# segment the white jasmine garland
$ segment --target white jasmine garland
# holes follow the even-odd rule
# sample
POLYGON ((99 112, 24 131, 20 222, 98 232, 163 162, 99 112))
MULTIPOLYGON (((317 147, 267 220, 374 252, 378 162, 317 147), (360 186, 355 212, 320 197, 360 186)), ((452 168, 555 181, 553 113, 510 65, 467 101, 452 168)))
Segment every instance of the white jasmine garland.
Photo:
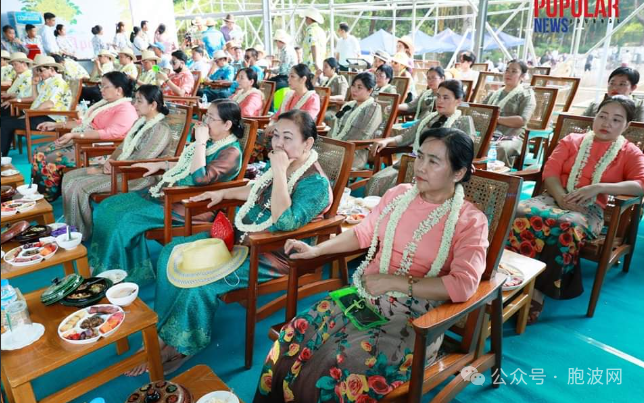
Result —
MULTIPOLYGON (((404 249, 399 269, 393 275, 407 276, 411 267, 418 243, 441 219, 449 210, 449 215, 446 221, 438 253, 425 277, 436 277, 444 265, 448 257, 452 240, 461 209, 464 203, 464 188, 459 183, 456 187, 454 197, 447 200, 437 208, 431 212, 427 218, 423 220, 413 234, 412 240, 404 249)), ((385 207, 377 220, 369 249, 366 257, 353 275, 353 283, 361 297, 373 299, 377 298, 367 292, 362 282, 362 278, 366 268, 373 259, 377 251, 379 227, 385 216, 391 212, 390 218, 385 231, 385 238, 383 242, 379 270, 380 274, 388 274, 396 229, 403 214, 408 208, 411 203, 420 193, 415 185, 406 192, 398 196, 385 207)), ((390 292, 386 294, 396 297, 402 297, 406 295, 398 292, 390 292)))
POLYGON ((504 107, 515 95, 523 92, 524 88, 520 84, 511 91, 497 104, 497 102, 501 95, 504 89, 499 90, 493 94, 489 101, 490 104, 499 107, 499 110, 503 110, 504 107))
POLYGON ((376 99, 370 97, 360 105, 356 107, 357 101, 352 101, 348 102, 345 106, 349 106, 352 108, 356 108, 348 112, 348 116, 341 130, 337 133, 339 127, 342 119, 335 125, 331 137, 335 139, 342 140, 347 136, 354 122, 358 117, 362 111, 374 103, 376 99))
MULTIPOLYGON (((584 136, 571 171, 566 185, 566 189, 568 193, 572 192, 577 189, 578 183, 584 168, 590 155, 595 136, 594 132, 591 130, 584 136)), ((591 184, 599 183, 603 174, 607 168, 615 159, 627 140, 621 134, 611 145, 598 162, 592 176, 591 184)))
POLYGON ((323 86, 326 87, 330 88, 331 84, 337 79, 338 75, 337 73, 334 73, 332 77, 328 78, 325 82, 323 86))
MULTIPOLYGON (((383 92, 394 85, 390 84, 388 84, 380 88, 377 88, 377 92, 378 94, 382 92, 383 92)), ((374 92, 376 92, 375 90, 374 92)))
MULTIPOLYGON (((301 108, 315 92, 314 90, 309 90, 311 91, 307 91, 293 107, 292 109, 301 109, 301 108)), ((295 93, 295 91, 289 91, 286 95, 280 107, 279 111, 278 116, 285 111, 283 110, 288 104, 295 93)))
POLYGON ((101 100, 88 109, 85 115, 82 117, 81 124, 73 129, 72 128, 72 132, 76 133, 80 133, 91 129, 91 124, 94 118, 99 114, 104 111, 112 108, 124 103, 128 102, 132 102, 132 98, 121 98, 117 100, 109 103, 105 100, 101 100))
POLYGON ((133 151, 137 147, 140 140, 145 132, 153 127, 166 116, 159 112, 154 118, 148 120, 144 117, 139 118, 134 124, 124 139, 122 153, 118 156, 117 160, 121 161, 126 160, 131 156, 133 151))
MULTIPOLYGON (((421 134, 425 130, 425 126, 440 114, 437 112, 432 112, 425 117, 416 127, 416 132, 414 144, 413 149, 415 153, 421 148, 419 143, 421 134)), ((456 121, 460 118, 462 114, 461 110, 456 109, 454 113, 446 120, 442 127, 447 128, 451 128, 456 121)))
POLYGON ((254 93, 259 93, 262 97, 263 99, 263 94, 260 90, 255 88, 251 88, 250 90, 246 91, 241 91, 233 96, 232 100, 236 102, 237 104, 241 105, 242 102, 250 95, 254 93))
MULTIPOLYGON (((163 195, 162 190, 163 187, 171 187, 178 181, 186 177, 190 174, 190 168, 196 149, 196 143, 190 143, 183 151, 176 165, 172 168, 164 173, 160 182, 149 190, 149 191, 152 196, 157 198, 163 195)), ((206 149, 206 156, 210 156, 219 150, 228 146, 238 141, 237 137, 232 134, 223 139, 216 141, 206 149)))
POLYGON ((421 107, 422 105, 428 97, 432 96, 433 92, 433 90, 429 89, 422 93, 418 102, 414 119, 417 120, 418 118, 419 120, 421 107))
MULTIPOLYGON (((235 218, 234 222, 236 228, 244 233, 241 238, 242 243, 247 233, 252 232, 259 232, 268 229, 274 222, 271 216, 266 220, 259 223, 245 224, 243 220, 247 215, 252 207, 256 205, 262 191, 272 183, 273 179, 273 170, 272 166, 268 171, 259 177, 252 185, 247 201, 241 207, 235 218)), ((318 159, 318 154, 315 150, 311 150, 309 156, 303 165, 290 175, 287 182, 288 193, 292 194, 295 185, 304 174, 318 159)), ((264 205, 265 209, 270 211, 271 202, 270 197, 264 205)), ((262 217, 263 212, 258 215, 256 221, 262 217)))

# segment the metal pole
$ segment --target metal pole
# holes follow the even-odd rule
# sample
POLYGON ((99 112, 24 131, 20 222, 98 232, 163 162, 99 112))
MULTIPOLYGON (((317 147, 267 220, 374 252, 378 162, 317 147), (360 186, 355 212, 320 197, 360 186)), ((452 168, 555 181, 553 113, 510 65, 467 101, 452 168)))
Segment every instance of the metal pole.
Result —
POLYGON ((484 46, 484 40, 486 16, 488 7, 488 0, 479 0, 478 13, 477 17, 476 26, 475 46, 474 50, 478 60, 480 60, 483 54, 484 46))
POLYGON ((584 19, 580 19, 578 24, 574 24, 580 26, 576 27, 577 29, 577 34, 574 42, 574 46, 571 53, 572 55, 572 63, 573 63, 571 72, 573 77, 576 77, 576 72, 578 55, 581 39, 582 34, 584 30, 584 19))
POLYGON ((273 54, 273 43, 271 39, 272 33, 272 28, 271 7, 270 0, 262 0, 262 11, 264 34, 264 39, 265 49, 268 54, 273 54))
POLYGON ((529 3, 529 7, 527 15, 527 22, 525 30, 525 46, 524 44, 522 59, 527 61, 528 57, 528 52, 532 41, 533 27, 534 20, 533 16, 534 10, 534 2, 530 1, 529 3))
POLYGON ((601 60, 597 78, 595 81, 596 85, 595 96, 595 102, 598 103, 603 90, 600 90, 600 85, 603 85, 605 79, 606 71, 607 60, 609 51, 610 43, 613 31, 614 20, 612 17, 608 22, 604 44, 603 51, 602 59, 601 60))
POLYGON ((335 53, 334 51, 335 47, 335 42, 336 38, 335 31, 335 25, 334 4, 334 0, 330 0, 329 4, 330 10, 330 23, 329 30, 330 52, 330 57, 334 57, 335 53))
POLYGON ((393 4, 393 0, 391 0, 392 14, 392 33, 394 40, 393 38, 394 44, 393 42, 394 49, 395 51, 397 45, 396 40, 397 36, 396 35, 396 6, 394 2, 393 4))

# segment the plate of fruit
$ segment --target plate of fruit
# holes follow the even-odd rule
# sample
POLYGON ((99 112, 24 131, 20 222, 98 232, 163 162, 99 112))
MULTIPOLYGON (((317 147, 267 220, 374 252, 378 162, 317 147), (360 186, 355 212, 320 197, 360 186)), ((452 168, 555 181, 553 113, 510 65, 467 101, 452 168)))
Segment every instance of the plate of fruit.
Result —
POLYGON ((502 288, 503 291, 508 291, 516 289, 522 286, 524 281, 524 273, 518 268, 505 262, 501 262, 498 267, 498 272, 503 274, 507 276, 507 279, 502 288))
POLYGON ((102 337, 107 337, 116 331, 124 321, 125 313, 121 307, 109 304, 100 304, 91 306, 77 311, 65 318, 60 324, 58 328, 58 335, 65 341, 74 344, 87 344, 95 342, 102 337))
POLYGON ((11 250, 4 255, 4 260, 8 263, 15 266, 26 266, 35 264, 52 257, 58 249, 58 247, 55 243, 37 242, 30 243, 26 243, 11 250))
POLYGON ((17 200, 8 200, 10 201, 3 202, 0 207, 1 211, 1 215, 6 216, 13 215, 22 212, 27 211, 35 207, 36 203, 35 201, 17 200))

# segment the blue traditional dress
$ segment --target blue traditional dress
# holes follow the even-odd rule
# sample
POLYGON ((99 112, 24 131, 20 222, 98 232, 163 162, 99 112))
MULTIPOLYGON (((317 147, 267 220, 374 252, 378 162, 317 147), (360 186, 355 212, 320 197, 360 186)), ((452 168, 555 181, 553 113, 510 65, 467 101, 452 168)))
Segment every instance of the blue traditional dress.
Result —
MULTIPOLYGON (((233 273, 215 282, 196 288, 178 288, 171 284, 167 275, 167 266, 170 255, 174 247, 181 244, 207 238, 208 233, 202 233, 187 237, 176 238, 162 249, 157 266, 158 272, 154 307, 158 315, 158 334, 163 341, 184 355, 194 355, 209 345, 215 322, 215 313, 219 305, 219 296, 228 292, 248 286, 250 261, 248 259, 233 273)), ((293 231, 309 223, 325 212, 331 204, 331 192, 329 182, 317 162, 297 182, 291 196, 292 204, 267 231, 272 232, 293 231)), ((259 258, 258 279, 260 283, 286 274, 288 270, 285 253, 279 252, 261 254, 259 258)), ((270 217, 270 212, 262 211, 264 205, 271 194, 272 184, 260 194, 258 200, 244 219, 246 224, 263 222, 270 217)), ((237 240, 241 233, 237 232, 237 240)))
MULTIPOLYGON (((151 197, 148 189, 117 195, 107 198, 96 208, 94 218, 94 233, 91 244, 89 260, 95 274, 112 269, 122 269, 128 272, 128 281, 141 283, 154 279, 155 274, 145 237, 146 231, 164 226, 164 215, 163 200, 151 197)), ((206 157, 206 166, 197 170, 187 177, 176 182, 175 186, 203 186, 217 182, 231 181, 238 176, 242 162, 242 152, 239 143, 235 142, 229 146, 220 149, 206 157)), ((181 212, 174 210, 174 217, 178 223, 182 220, 181 212)), ((205 147, 213 145, 210 139, 205 147)))

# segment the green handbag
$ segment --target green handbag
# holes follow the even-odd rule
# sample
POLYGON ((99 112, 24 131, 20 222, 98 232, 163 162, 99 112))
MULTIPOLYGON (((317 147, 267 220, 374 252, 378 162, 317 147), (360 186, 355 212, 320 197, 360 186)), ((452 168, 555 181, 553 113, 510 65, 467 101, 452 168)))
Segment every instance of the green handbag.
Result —
POLYGON ((359 331, 367 330, 387 323, 388 319, 375 310, 368 302, 367 300, 359 296, 355 287, 348 287, 334 291, 329 294, 335 303, 341 308, 345 315, 359 331))

